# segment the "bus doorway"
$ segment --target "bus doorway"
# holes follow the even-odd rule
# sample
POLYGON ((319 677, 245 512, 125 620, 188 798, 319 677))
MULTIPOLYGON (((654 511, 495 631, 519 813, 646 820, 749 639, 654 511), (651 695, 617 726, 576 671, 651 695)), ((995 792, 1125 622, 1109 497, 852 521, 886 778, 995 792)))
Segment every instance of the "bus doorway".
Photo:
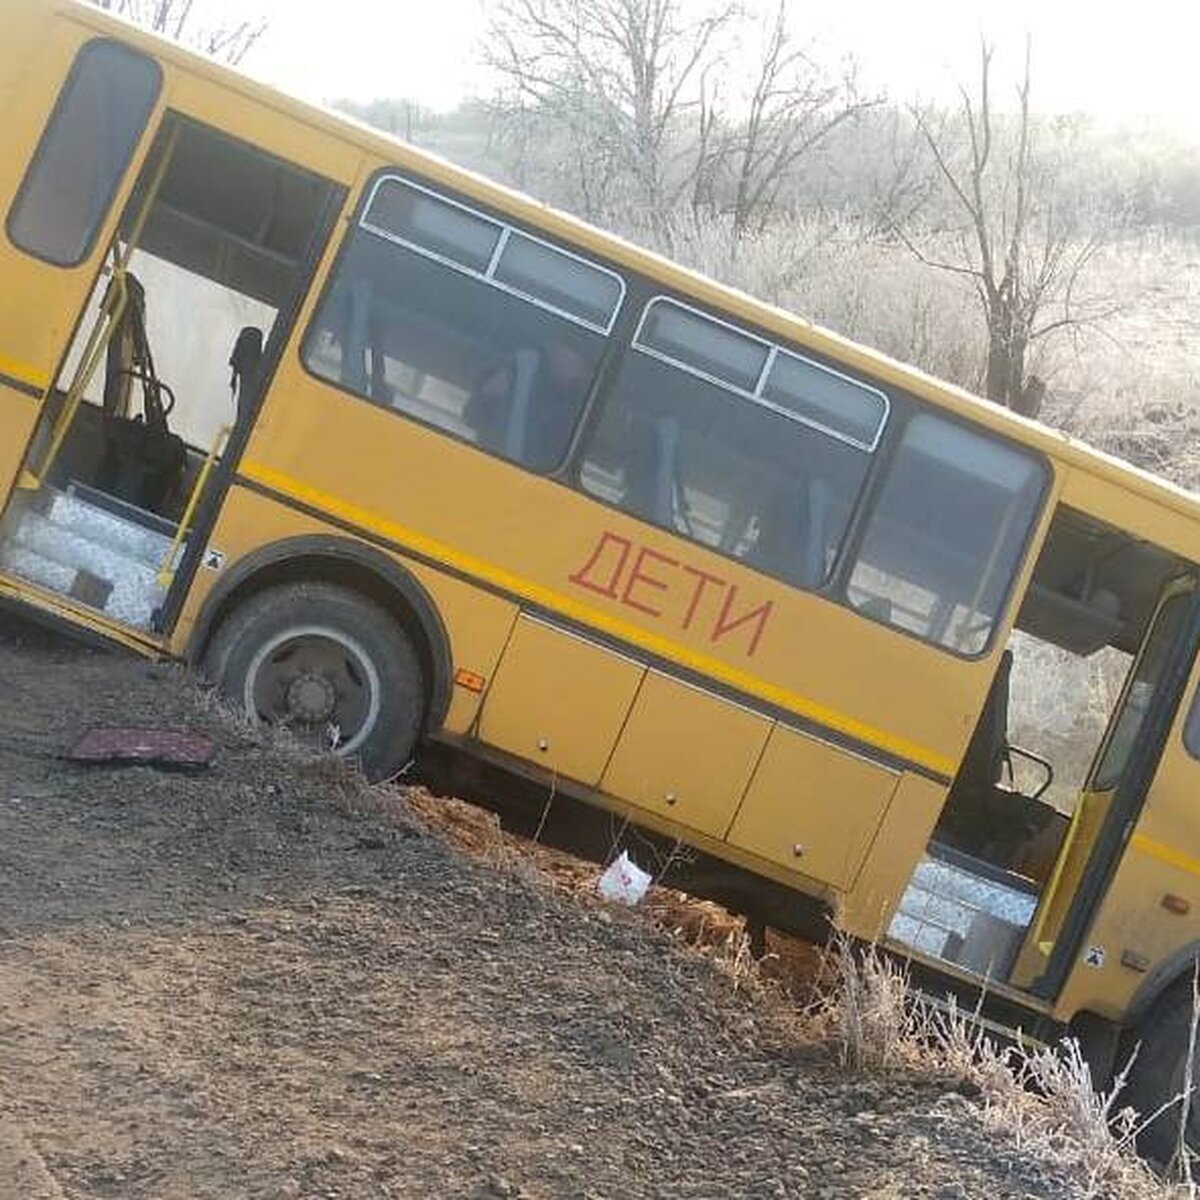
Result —
POLYGON ((1195 589, 1186 563, 1172 554, 1065 506, 1056 514, 1010 641, 927 849, 909 883, 888 933, 892 939, 978 976, 1052 999, 1061 985, 1063 955, 1070 957, 1121 848, 1114 832, 1136 819, 1153 779, 1153 738, 1161 734, 1159 710, 1179 698, 1171 667, 1191 655, 1182 644, 1195 589))
POLYGON ((231 460, 248 430, 269 365, 282 344, 289 316, 304 295, 315 258, 325 241, 341 191, 325 180, 183 116, 168 115, 153 144, 27 452, 21 477, 0 527, 0 570, 131 628, 154 635, 166 629, 165 602, 174 583, 189 576, 197 533, 216 504, 231 460))

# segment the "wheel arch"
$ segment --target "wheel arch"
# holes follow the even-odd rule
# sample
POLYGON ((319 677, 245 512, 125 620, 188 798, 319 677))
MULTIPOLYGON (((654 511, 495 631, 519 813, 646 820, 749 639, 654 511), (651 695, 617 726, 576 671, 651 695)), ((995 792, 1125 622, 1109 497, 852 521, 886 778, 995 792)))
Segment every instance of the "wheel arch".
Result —
POLYGON ((302 535, 275 542, 249 553, 227 569, 203 603, 183 655, 190 664, 199 662, 222 620, 240 603, 268 587, 286 583, 318 580, 344 586, 378 603, 400 624, 413 640, 428 681, 428 708, 425 720, 426 731, 442 725, 450 702, 453 670, 449 636, 436 606, 421 582, 399 562, 371 546, 350 539, 328 535, 302 535))

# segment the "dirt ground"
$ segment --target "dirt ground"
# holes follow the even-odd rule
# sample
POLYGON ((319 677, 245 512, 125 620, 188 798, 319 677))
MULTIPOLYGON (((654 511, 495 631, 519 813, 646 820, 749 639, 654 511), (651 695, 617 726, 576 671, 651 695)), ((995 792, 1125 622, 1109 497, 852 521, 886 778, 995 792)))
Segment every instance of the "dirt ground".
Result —
POLYGON ((0 622, 0 1192, 2 1200, 469 1197, 586 1198, 696 1197, 935 1198, 1068 1197, 1071 1187, 987 1136, 969 1099, 932 1080, 847 1076, 821 1047, 799 1044, 783 1017, 641 915, 582 903, 506 852, 489 866, 416 823, 399 793, 364 792, 326 763, 299 760, 234 727, 174 670, 74 647, 4 618, 0 622), (116 724, 210 730, 219 743, 215 764, 204 774, 72 766, 58 756, 86 727, 116 724))

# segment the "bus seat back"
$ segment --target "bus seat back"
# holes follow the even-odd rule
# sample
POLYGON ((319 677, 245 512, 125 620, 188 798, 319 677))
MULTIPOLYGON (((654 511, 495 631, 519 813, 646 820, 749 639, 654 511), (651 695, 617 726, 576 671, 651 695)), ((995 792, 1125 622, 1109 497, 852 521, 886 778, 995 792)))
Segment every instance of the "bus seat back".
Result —
POLYGON ((807 492, 807 527, 801 550, 801 576, 799 581, 803 586, 816 587, 823 582, 826 571, 826 550, 828 539, 832 492, 827 480, 815 478, 809 481, 807 492))
POLYGON ((530 424, 534 409, 533 398, 539 370, 543 369, 540 351, 530 348, 522 348, 513 354, 513 370, 514 380, 509 402, 509 409, 502 451, 508 457, 517 461, 525 461, 529 442, 530 424))
POLYGON ((358 278, 353 281, 348 294, 348 306, 343 341, 340 373, 342 385, 364 393, 368 390, 368 376, 366 356, 369 331, 372 288, 369 279, 358 278))
POLYGON ((678 419, 671 415, 642 416, 632 422, 628 432, 629 442, 624 469, 624 506, 656 524, 672 530, 676 529, 675 502, 680 427, 678 419))

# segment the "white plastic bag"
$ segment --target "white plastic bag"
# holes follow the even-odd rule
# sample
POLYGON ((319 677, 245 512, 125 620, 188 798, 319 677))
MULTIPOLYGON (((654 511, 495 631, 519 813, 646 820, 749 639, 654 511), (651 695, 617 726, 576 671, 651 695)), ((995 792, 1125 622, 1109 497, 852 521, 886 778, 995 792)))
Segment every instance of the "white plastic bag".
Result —
POLYGON ((629 858, 627 853, 623 851, 605 870, 598 879, 597 889, 602 898, 632 906, 637 905, 643 898, 651 882, 651 875, 641 869, 629 858))

